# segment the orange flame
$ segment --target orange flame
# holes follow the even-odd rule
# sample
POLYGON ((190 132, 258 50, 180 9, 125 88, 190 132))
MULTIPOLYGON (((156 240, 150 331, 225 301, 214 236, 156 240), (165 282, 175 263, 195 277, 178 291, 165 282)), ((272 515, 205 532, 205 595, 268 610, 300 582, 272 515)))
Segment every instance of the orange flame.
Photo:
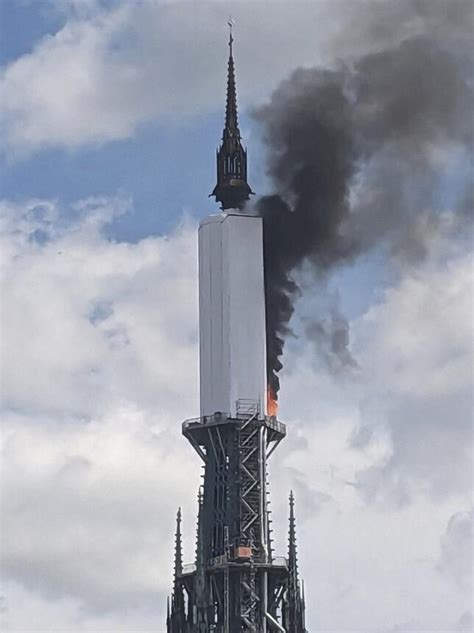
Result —
POLYGON ((267 388, 267 415, 272 417, 276 417, 278 412, 278 403, 277 399, 276 394, 272 388, 269 385, 267 388))

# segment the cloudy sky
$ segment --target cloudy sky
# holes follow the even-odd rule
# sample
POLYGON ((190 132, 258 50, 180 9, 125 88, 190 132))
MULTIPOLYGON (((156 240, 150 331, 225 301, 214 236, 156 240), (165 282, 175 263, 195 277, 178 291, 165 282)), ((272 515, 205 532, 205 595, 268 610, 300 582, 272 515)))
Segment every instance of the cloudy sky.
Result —
MULTIPOLYGON (((241 128, 249 151, 249 182, 258 194, 271 191, 261 125, 254 113, 295 68, 335 67, 398 45, 408 38, 443 36, 464 79, 466 29, 473 27, 470 1, 331 0, 306 2, 204 2, 76 0, 4 0, 1 4, 1 152, 2 396, 3 439, 1 479, 2 630, 71 632, 164 631, 166 596, 171 583, 174 518, 178 504, 183 507, 186 559, 192 559, 200 462, 180 433, 181 420, 198 414, 197 289, 196 229, 200 219, 217 209, 208 196, 214 185, 214 153, 222 130, 229 12, 237 22, 235 42, 241 128)), ((392 249, 377 243, 321 281, 305 265, 294 274, 302 287, 285 350, 281 392, 281 416, 290 433, 271 461, 272 503, 277 553, 285 554, 288 490, 296 494, 301 572, 306 580, 309 631, 392 633, 471 631, 472 483, 472 267, 468 212, 471 147, 450 122, 423 147, 436 181, 436 196, 399 194, 423 252, 415 257, 403 256, 403 243, 392 249)), ((368 200, 373 189, 354 181, 350 199, 368 200)))

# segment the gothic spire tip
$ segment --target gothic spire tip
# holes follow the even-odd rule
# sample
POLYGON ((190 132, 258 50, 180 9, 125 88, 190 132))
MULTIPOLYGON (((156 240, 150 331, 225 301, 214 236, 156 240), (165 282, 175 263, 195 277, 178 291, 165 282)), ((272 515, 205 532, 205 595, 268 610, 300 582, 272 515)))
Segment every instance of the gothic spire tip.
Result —
POLYGON ((225 121, 221 145, 217 153, 217 183, 211 195, 220 203, 223 211, 227 209, 243 209, 246 202, 253 193, 247 181, 247 156, 246 151, 242 146, 238 122, 235 71, 233 55, 233 27, 235 23, 230 17, 228 22, 229 30, 229 55, 228 64, 225 121))
POLYGON ((228 41, 229 49, 229 53, 230 57, 232 57, 233 51, 232 44, 233 46, 233 26, 235 25, 235 21, 233 20, 232 16, 229 16, 229 19, 227 23, 229 28, 229 43, 228 41))

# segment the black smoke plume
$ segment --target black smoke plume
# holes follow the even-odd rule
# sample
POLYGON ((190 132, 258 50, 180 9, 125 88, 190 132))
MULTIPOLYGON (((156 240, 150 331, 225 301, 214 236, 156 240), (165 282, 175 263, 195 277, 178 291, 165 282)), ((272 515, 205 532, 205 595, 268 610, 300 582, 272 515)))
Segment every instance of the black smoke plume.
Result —
MULTIPOLYGON (((320 279, 335 267, 377 247, 384 246, 391 256, 408 265, 421 261, 444 220, 440 207, 440 179, 446 168, 445 156, 465 156, 466 164, 461 162, 456 194, 451 202, 452 228, 464 231, 470 216, 465 210, 470 179, 469 160, 472 144, 472 47, 469 30, 473 20, 471 2, 418 2, 404 3, 418 20, 418 35, 404 38, 389 49, 370 53, 332 69, 299 69, 275 91, 269 103, 253 114, 261 126, 267 150, 268 172, 276 192, 259 199, 255 205, 264 222, 268 372, 271 389, 276 393, 279 388, 278 373, 282 366, 281 357, 296 299, 300 293, 294 274, 304 262, 309 262, 320 279)), ((325 329, 320 327, 308 334, 325 337, 325 329)), ((339 343, 348 348, 347 331, 339 343)))

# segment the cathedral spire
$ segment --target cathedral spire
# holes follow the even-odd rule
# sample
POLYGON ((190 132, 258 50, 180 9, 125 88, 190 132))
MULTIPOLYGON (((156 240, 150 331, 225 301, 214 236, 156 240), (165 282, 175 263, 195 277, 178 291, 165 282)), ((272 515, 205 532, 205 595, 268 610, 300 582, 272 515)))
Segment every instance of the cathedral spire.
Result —
POLYGON ((305 633, 305 605, 304 598, 301 593, 298 575, 297 547, 296 534, 295 502, 292 490, 289 497, 289 504, 290 508, 289 521, 288 558, 288 583, 287 590, 284 602, 284 622, 287 633, 305 633))
POLYGON ((182 573, 183 558, 182 555, 182 542, 181 527, 182 517, 181 508, 179 508, 177 514, 176 522, 175 545, 175 555, 174 578, 175 587, 179 578, 182 573))
POLYGON ((296 522, 294 508, 294 497, 293 492, 291 490, 289 500, 290 509, 289 524, 289 531, 288 554, 288 562, 290 574, 290 584, 293 583, 294 588, 298 588, 298 566, 297 557, 296 534, 296 522))
POLYGON ((238 124, 235 68, 233 54, 233 42, 232 21, 229 21, 229 49, 226 104, 225 121, 221 145, 217 153, 217 183, 211 195, 221 204, 221 209, 241 209, 252 193, 247 181, 247 154, 241 143, 240 131, 238 124))
POLYGON ((171 599, 171 611, 168 611, 167 624, 168 633, 181 633, 185 624, 185 605, 183 589, 181 578, 183 571, 182 538, 181 531, 181 523, 182 519, 181 508, 179 508, 177 514, 176 522, 175 545, 175 553, 174 574, 173 591, 171 599))
POLYGON ((203 558, 203 534, 202 536, 203 528, 203 519, 202 515, 203 505, 203 492, 200 486, 198 493, 198 514, 197 521, 196 544, 196 554, 195 563, 198 568, 204 564, 203 558))

